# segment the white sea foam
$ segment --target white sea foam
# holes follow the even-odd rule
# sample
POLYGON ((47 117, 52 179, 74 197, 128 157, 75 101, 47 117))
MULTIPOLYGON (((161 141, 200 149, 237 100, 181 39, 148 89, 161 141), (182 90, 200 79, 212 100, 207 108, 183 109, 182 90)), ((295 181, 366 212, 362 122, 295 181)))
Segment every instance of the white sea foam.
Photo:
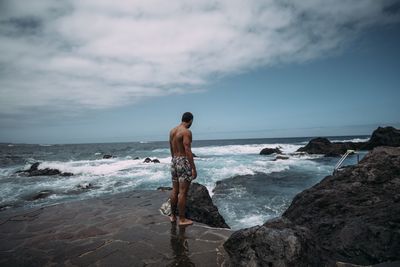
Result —
POLYGON ((62 162, 58 161, 47 161, 43 162, 39 165, 39 169, 50 168, 57 169, 63 172, 71 172, 75 174, 98 175, 107 175, 118 174, 122 171, 130 171, 140 167, 140 169, 146 169, 154 167, 158 167, 164 163, 168 162, 168 159, 160 159, 161 163, 157 164, 151 163, 144 163, 140 160, 126 159, 121 160, 121 159, 114 158, 112 159, 86 160, 62 162))
POLYGON ((355 138, 351 139, 339 140, 329 140, 332 142, 365 142, 369 141, 370 138, 368 137, 366 138, 355 138))
POLYGON ((265 219, 269 216, 258 214, 253 214, 248 216, 247 216, 244 218, 238 220, 238 224, 242 227, 241 228, 245 227, 249 227, 257 225, 261 225, 267 220, 265 219))
POLYGON ((218 146, 200 147, 196 147, 192 149, 195 154, 199 156, 216 155, 231 155, 252 154, 259 154, 263 148, 274 148, 278 147, 285 153, 292 153, 302 146, 299 145, 289 144, 254 144, 252 145, 236 145, 218 146))

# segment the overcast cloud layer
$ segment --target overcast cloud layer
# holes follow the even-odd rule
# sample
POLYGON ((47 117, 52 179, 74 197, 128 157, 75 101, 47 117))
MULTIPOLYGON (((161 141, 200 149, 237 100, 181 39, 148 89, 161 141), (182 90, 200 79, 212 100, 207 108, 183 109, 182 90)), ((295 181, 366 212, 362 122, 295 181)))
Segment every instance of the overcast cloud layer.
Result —
POLYGON ((35 110, 58 111, 78 111, 114 107, 138 102, 145 98, 201 91, 218 77, 248 71, 261 66, 271 66, 282 63, 301 62, 317 58, 336 51, 355 37, 363 30, 374 25, 393 23, 399 20, 397 1, 353 0, 249 1, 233 1, 164 1, 91 0, 47 1, 0 0, 0 115, 4 118, 14 118, 35 110))

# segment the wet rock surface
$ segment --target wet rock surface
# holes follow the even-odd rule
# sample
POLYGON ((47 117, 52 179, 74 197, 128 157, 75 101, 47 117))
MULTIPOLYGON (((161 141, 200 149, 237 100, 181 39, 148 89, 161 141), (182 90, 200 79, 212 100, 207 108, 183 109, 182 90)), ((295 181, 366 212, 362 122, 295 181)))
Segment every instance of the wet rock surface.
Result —
POLYGON ((309 142, 306 146, 298 149, 297 152, 306 152, 309 154, 325 154, 325 156, 333 157, 337 157, 342 155, 348 150, 357 150, 363 147, 364 143, 362 142, 331 142, 326 138, 317 137, 309 141, 309 142))
POLYGON ((289 207, 280 218, 267 221, 264 225, 240 230, 232 234, 224 245, 231 259, 229 265, 234 266, 350 266, 345 264, 368 265, 389 262, 394 263, 378 266, 393 266, 400 265, 400 202, 400 148, 386 147, 378 147, 368 154, 358 165, 347 167, 334 175, 325 177, 321 182, 297 195, 289 207))
POLYGON ((278 148, 265 148, 260 151, 260 155, 270 155, 275 153, 276 154, 282 154, 282 151, 278 148))
POLYGON ((40 162, 35 162, 37 163, 32 164, 30 168, 27 170, 22 170, 15 172, 18 173, 24 173, 28 175, 29 176, 50 176, 54 175, 67 176, 72 176, 73 174, 74 173, 66 172, 61 172, 60 170, 56 169, 47 168, 41 169, 38 168, 40 164, 40 162))
POLYGON ((206 187, 200 184, 196 183, 191 183, 188 193, 186 204, 186 216, 191 219, 195 221, 203 223, 213 227, 224 228, 230 228, 226 223, 224 219, 220 214, 217 207, 214 205, 206 187))
POLYGON ((327 157, 338 157, 344 154, 348 150, 371 150, 379 146, 389 146, 396 147, 400 146, 400 130, 390 126, 388 127, 379 127, 373 132, 369 141, 365 142, 331 142, 326 138, 319 137, 311 140, 309 142, 307 145, 298 149, 297 152, 305 152, 309 154, 323 154, 327 157))
POLYGON ((396 147, 400 146, 400 130, 393 127, 378 127, 373 133, 369 141, 364 144, 363 149, 370 150, 376 147, 381 146, 391 146, 396 147))
POLYGON ((0 213, 0 266, 159 266, 221 266, 226 258, 222 245, 232 232, 228 230, 211 228, 199 223, 189 227, 179 227, 175 224, 171 224, 168 217, 160 215, 159 208, 168 197, 168 192, 155 191, 134 191, 108 197, 60 204, 37 209, 6 210, 0 213))

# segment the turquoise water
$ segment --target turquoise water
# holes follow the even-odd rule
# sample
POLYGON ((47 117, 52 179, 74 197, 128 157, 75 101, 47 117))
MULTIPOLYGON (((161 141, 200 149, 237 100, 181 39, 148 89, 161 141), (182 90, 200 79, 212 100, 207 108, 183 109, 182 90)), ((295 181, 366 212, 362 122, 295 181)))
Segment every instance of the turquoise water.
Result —
MULTIPOLYGON (((169 170, 170 156, 168 142, 133 142, 121 143, 50 145, 0 144, 0 206, 8 208, 39 206, 114 194, 131 190, 154 189, 158 187, 171 185, 169 170), (18 170, 29 168, 31 164, 40 161, 39 168, 56 168, 63 172, 71 172, 75 174, 69 177, 53 176, 28 177, 14 173, 18 170), (44 190, 50 190, 54 193, 46 198, 33 201, 26 201, 29 196, 44 190), (95 187, 89 191, 77 190, 77 186, 83 183, 90 183, 95 187), (142 163, 145 157, 160 159, 160 163, 142 163), (115 155, 110 159, 101 159, 104 154, 115 155)), ((263 223, 267 219, 280 215, 290 203, 294 195, 318 182, 327 175, 331 174, 339 158, 325 158, 321 155, 302 155, 295 153, 298 148, 305 145, 311 138, 271 138, 263 139, 193 141, 192 151, 198 156, 195 160, 198 171, 198 182, 207 187, 221 213, 232 228, 241 228, 263 223), (290 159, 273 161, 275 155, 263 156, 258 153, 265 147, 280 147, 283 152, 288 155, 290 159), (226 189, 213 192, 216 181, 226 180, 226 189), (245 176, 242 178, 229 179, 238 176, 245 176)), ((353 141, 368 140, 365 136, 350 137, 330 137, 330 141, 353 141)), ((356 156, 351 156, 344 164, 354 164, 357 160, 356 156)))

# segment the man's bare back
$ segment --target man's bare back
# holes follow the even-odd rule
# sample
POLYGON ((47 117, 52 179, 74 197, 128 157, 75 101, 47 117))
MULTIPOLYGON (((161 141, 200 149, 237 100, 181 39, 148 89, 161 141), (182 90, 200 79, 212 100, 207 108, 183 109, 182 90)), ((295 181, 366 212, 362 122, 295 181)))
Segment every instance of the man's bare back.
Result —
POLYGON ((193 223, 191 220, 185 218, 185 207, 187 194, 191 181, 197 177, 196 167, 193 158, 193 154, 191 150, 192 134, 189 128, 191 125, 193 120, 193 116, 190 112, 183 113, 181 124, 171 130, 169 138, 171 155, 171 170, 173 189, 171 193, 171 209, 172 213, 170 217, 172 223, 176 221, 176 208, 179 207, 179 225, 189 225, 193 223))

